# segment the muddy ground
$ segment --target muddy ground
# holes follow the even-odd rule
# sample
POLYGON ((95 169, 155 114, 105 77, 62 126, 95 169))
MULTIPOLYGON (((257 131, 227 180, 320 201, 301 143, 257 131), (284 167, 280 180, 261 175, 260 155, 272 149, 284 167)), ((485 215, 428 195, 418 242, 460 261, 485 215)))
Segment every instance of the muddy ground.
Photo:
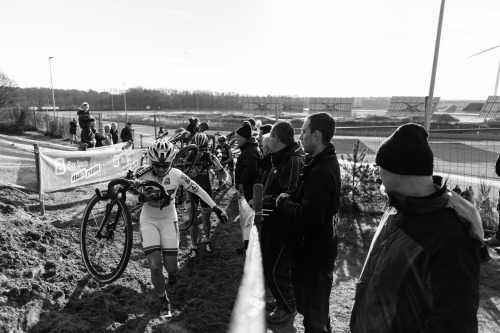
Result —
MULTIPOLYGON (((215 199, 229 214, 230 222, 222 226, 213 214, 212 222, 214 253, 208 254, 201 245, 201 256, 195 260, 188 257, 188 232, 181 233, 179 281, 176 291, 171 296, 173 319, 162 320, 157 317, 157 299, 149 278, 149 271, 141 249, 137 222, 140 206, 131 206, 134 223, 134 244, 131 259, 123 276, 110 285, 100 285, 91 279, 85 270, 79 248, 80 219, 87 201, 92 195, 95 185, 49 194, 45 198, 46 214, 42 217, 39 212, 37 193, 1 185, 0 190, 0 332, 226 332, 231 318, 231 313, 241 278, 244 258, 235 254, 235 248, 241 245, 239 221, 234 222, 238 214, 235 192, 232 188, 215 199)), ((330 310, 335 332, 347 332, 356 282, 362 267, 379 215, 374 214, 370 216, 344 215, 341 223, 339 252, 331 298, 330 310), (357 222, 360 222, 363 232, 359 230, 357 222)), ((500 332, 500 257, 491 249, 492 261, 481 266, 481 306, 479 312, 480 332, 500 332)), ((268 327, 268 332, 303 332, 302 319, 299 314, 293 322, 268 327)), ((58 139, 49 139, 62 144, 68 144, 58 139)))

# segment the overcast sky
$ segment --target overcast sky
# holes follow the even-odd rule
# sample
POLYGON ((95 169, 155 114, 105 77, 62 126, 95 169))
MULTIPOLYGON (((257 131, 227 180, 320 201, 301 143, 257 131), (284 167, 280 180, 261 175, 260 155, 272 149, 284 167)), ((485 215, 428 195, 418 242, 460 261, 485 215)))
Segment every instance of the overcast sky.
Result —
MULTIPOLYGON (((2 0, 1 9, 2 28, 0 55, 0 69, 21 87, 50 87, 49 56, 54 57, 51 61, 54 88, 106 91, 135 87, 225 91, 262 95, 273 94, 325 97, 391 96, 396 95, 423 96, 428 95, 439 12, 440 0, 182 0, 119 0, 2 0)), ((500 48, 469 59, 471 55, 500 44, 500 0, 448 0, 445 9, 440 53, 434 95, 449 99, 484 99, 493 94, 500 57, 500 48)))

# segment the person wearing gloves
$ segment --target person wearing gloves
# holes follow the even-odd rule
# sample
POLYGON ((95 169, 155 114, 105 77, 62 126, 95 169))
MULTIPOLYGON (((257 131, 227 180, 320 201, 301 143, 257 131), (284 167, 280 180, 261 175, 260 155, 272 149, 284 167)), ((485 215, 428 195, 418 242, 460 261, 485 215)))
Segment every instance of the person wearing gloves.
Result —
POLYGON ((174 146, 169 142, 163 139, 158 139, 148 148, 147 153, 150 165, 141 167, 135 172, 134 177, 139 180, 150 180, 160 183, 170 197, 166 199, 156 200, 159 196, 159 190, 153 187, 144 187, 139 191, 134 191, 126 199, 135 202, 143 202, 140 218, 140 225, 142 244, 150 269, 152 284, 161 301, 159 312, 160 316, 171 317, 170 303, 166 291, 172 292, 177 281, 178 261, 179 232, 177 224, 178 219, 175 204, 176 189, 181 185, 188 191, 197 195, 215 212, 221 223, 226 223, 228 218, 226 213, 222 211, 203 189, 180 170, 172 167, 175 154, 174 146), (168 272, 168 282, 166 287, 163 272, 163 266, 168 272))

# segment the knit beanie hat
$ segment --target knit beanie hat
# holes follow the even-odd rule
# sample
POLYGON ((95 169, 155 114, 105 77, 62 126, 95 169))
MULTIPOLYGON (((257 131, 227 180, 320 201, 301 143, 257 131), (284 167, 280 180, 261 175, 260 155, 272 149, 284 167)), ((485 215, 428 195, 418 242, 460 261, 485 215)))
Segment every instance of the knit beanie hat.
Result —
POLYGON ((245 122, 241 127, 236 130, 236 133, 243 137, 247 139, 250 139, 252 135, 252 130, 251 125, 247 122, 245 122))
POLYGON ((375 163, 381 167, 395 174, 404 175, 431 176, 433 172, 433 153, 427 141, 428 134, 424 127, 415 123, 410 123, 401 126, 389 137, 381 143, 376 154, 375 163))

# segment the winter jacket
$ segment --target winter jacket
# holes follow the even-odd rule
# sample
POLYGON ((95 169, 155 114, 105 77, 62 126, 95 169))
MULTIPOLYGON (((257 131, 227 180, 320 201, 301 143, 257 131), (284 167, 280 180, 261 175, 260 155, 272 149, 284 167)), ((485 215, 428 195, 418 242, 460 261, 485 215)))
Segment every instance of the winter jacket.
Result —
POLYGON ((337 256, 337 232, 341 182, 339 165, 334 146, 330 143, 323 151, 313 158, 310 164, 304 166, 302 175, 300 176, 297 189, 293 195, 283 203, 279 209, 284 219, 288 221, 289 225, 286 236, 287 242, 292 248, 292 260, 315 262, 332 262, 337 256))
POLYGON ((305 154, 302 148, 298 142, 294 142, 276 153, 270 155, 271 157, 272 167, 264 187, 264 195, 267 199, 269 197, 274 201, 282 193, 293 193, 297 188, 299 177, 305 164, 305 154))
POLYGON ((279 151, 270 155, 272 163, 272 167, 268 174, 264 187, 264 208, 272 210, 264 219, 262 229, 271 234, 274 241, 282 243, 284 240, 284 236, 287 225, 287 221, 281 218, 274 210, 276 209, 275 205, 276 199, 281 193, 293 193, 297 187, 300 175, 303 169, 305 161, 305 154, 302 148, 298 142, 294 142, 279 151))
POLYGON ((119 130, 115 129, 116 130, 110 129, 110 132, 112 136, 113 144, 117 144, 118 142, 118 131, 119 130))
POLYGON ((69 126, 70 124, 70 128, 69 133, 72 134, 76 134, 77 125, 76 121, 70 121, 69 126))
POLYGON ((241 153, 237 160, 235 171, 235 180, 236 188, 238 188, 241 183, 243 186, 245 197, 247 201, 253 199, 253 185, 260 182, 259 168, 259 162, 261 158, 261 152, 259 148, 256 139, 252 137, 240 147, 241 153))
POLYGON ((77 111, 78 120, 80 128, 85 128, 90 127, 90 122, 94 120, 95 120, 92 116, 91 118, 89 111, 81 110, 81 109, 77 111))
POLYGON ((133 140, 133 137, 132 132, 128 127, 124 127, 121 131, 120 136, 120 140, 121 138, 122 142, 126 142, 125 143, 131 140, 133 140))
POLYGON ((472 205, 444 186, 431 195, 423 198, 407 197, 403 204, 391 200, 391 205, 383 217, 374 237, 357 287, 350 325, 351 333, 380 332, 403 332, 407 333, 440 332, 478 332, 477 312, 479 304, 479 270, 482 226, 479 215, 472 205))

